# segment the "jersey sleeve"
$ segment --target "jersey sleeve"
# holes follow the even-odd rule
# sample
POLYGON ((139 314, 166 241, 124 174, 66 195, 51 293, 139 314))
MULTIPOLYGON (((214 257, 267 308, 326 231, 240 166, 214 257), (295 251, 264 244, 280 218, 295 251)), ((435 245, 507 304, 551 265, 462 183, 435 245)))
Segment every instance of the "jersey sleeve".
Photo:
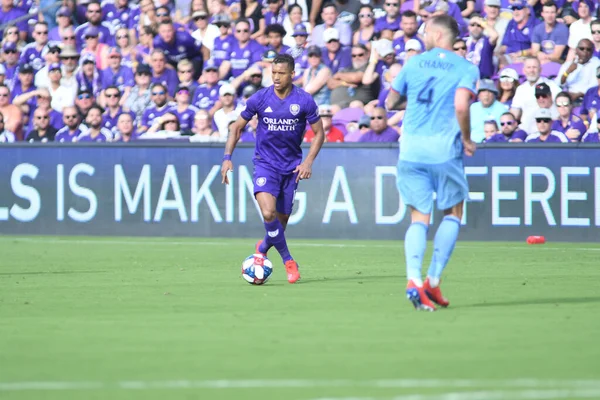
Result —
POLYGON ((476 87, 480 77, 480 72, 478 68, 474 65, 467 62, 468 66, 467 70, 463 73, 458 85, 458 88, 463 88, 468 90, 474 94, 472 95, 477 95, 477 91, 476 87))
POLYGON ((315 102, 313 98, 307 94, 306 118, 307 122, 312 125, 313 124, 317 122, 320 118, 318 111, 318 107, 315 102))
POLYGON ((249 121, 253 118, 253 116, 257 114, 258 106, 258 96, 259 94, 263 95, 262 94, 260 90, 259 92, 253 95, 248 99, 246 103, 246 107, 240 114, 240 115, 244 120, 249 121))

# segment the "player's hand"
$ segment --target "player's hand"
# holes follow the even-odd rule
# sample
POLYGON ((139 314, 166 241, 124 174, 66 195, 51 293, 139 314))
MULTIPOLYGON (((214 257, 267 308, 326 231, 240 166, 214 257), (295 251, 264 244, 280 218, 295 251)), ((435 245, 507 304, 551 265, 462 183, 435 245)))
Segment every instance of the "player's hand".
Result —
POLYGON ((229 184, 229 182, 227 174, 229 171, 233 171, 233 166, 232 161, 228 160, 224 160, 226 161, 223 161, 221 172, 222 176, 222 183, 227 184, 225 185, 229 184))
POLYGON ((473 156, 476 150, 476 144, 471 140, 464 140, 463 138, 464 153, 468 156, 473 156))
POLYGON ((299 180, 304 179, 308 179, 311 177, 312 173, 312 166, 304 162, 297 166, 293 172, 293 173, 297 173, 296 182, 299 182, 299 180))

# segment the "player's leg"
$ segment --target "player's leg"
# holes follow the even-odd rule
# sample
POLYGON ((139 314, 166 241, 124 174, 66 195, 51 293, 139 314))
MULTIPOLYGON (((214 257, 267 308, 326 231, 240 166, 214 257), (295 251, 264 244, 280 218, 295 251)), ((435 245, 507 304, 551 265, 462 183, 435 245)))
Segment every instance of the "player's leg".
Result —
MULTIPOLYGON (((273 245, 268 245, 267 241, 263 239, 260 239, 256 244, 256 252, 259 253, 266 255, 272 246, 273 245)), ((284 231, 287 227, 287 224, 289 220, 290 216, 291 215, 282 214, 278 212, 276 212, 276 216, 277 218, 280 222, 283 227, 284 231)))
POLYGON ((411 223, 405 234, 405 255, 407 274, 407 297, 417 310, 435 310, 435 307, 424 292, 422 278, 422 263, 427 243, 427 234, 432 206, 432 195, 434 189, 427 166, 419 164, 399 161, 398 165, 397 186, 403 201, 410 209, 411 215, 411 223))
POLYGON ((270 170, 255 164, 253 180, 254 182, 254 194, 261 211, 266 232, 263 240, 260 240, 256 245, 256 252, 266 255, 268 250, 274 245, 273 236, 280 230, 280 225, 277 216, 276 207, 277 199, 281 191, 280 187, 281 183, 280 175, 270 170))
POLYGON ((443 296, 439 287, 442 273, 448 262, 455 247, 461 224, 464 201, 468 196, 468 187, 461 160, 453 160, 443 165, 439 170, 437 178, 439 183, 437 193, 438 208, 443 210, 444 216, 436 232, 434 240, 434 250, 425 285, 426 292, 431 299, 438 304, 445 307, 449 305, 449 301, 443 296))
MULTIPOLYGON (((281 193, 277 200, 276 206, 277 216, 284 230, 287 226, 288 221, 293 209, 296 191, 298 184, 296 181, 296 174, 290 174, 288 175, 282 176, 281 187, 281 193)), ((297 262, 290 256, 289 260, 284 260, 288 279, 288 282, 294 283, 300 279, 300 275, 297 262)))

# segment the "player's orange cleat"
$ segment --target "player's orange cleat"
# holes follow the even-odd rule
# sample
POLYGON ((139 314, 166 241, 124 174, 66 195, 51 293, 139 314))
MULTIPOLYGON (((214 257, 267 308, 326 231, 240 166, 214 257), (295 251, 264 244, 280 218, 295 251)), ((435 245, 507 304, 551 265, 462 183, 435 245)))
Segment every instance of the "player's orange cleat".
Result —
POLYGON ((258 254, 260 254, 264 256, 265 257, 267 257, 267 253, 264 253, 260 252, 259 248, 263 241, 263 238, 256 243, 255 249, 255 253, 258 254))
POLYGON ((300 278, 300 274, 298 269, 298 265, 295 260, 290 260, 286 262, 285 261, 285 266, 287 274, 288 281, 289 283, 293 283, 297 282, 300 278))
POLYGON ((425 292, 429 299, 437 304, 442 307, 449 307, 449 301, 443 296, 439 284, 436 288, 431 287, 428 277, 425 282, 423 287, 425 292))
POLYGON ((425 293, 424 288, 416 285, 414 281, 410 280, 407 285, 406 292, 407 297, 412 303, 416 310, 433 311, 437 310, 435 306, 425 293))

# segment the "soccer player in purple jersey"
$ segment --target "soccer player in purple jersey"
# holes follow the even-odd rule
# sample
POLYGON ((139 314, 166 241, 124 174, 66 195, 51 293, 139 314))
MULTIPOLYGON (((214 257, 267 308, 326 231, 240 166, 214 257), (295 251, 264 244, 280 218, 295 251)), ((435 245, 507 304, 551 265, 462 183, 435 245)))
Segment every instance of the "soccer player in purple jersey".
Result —
POLYGON ((273 85, 260 90, 248 99, 246 108, 231 126, 229 136, 226 144, 221 173, 223 183, 229 184, 227 173, 234 170, 231 157, 243 129, 254 116, 258 116, 254 162, 254 194, 262 214, 266 231, 265 238, 257 243, 255 251, 265 255, 273 245, 281 256, 285 265, 288 281, 293 284, 300 279, 298 265, 289 252, 284 232, 293 207, 294 199, 299 180, 311 178, 312 172, 312 165, 324 141, 323 125, 318 113, 318 108, 312 96, 292 83, 294 75, 294 60, 289 54, 277 55, 273 62, 272 71, 273 85), (301 146, 307 121, 315 134, 307 157, 302 162, 302 151, 301 146))

